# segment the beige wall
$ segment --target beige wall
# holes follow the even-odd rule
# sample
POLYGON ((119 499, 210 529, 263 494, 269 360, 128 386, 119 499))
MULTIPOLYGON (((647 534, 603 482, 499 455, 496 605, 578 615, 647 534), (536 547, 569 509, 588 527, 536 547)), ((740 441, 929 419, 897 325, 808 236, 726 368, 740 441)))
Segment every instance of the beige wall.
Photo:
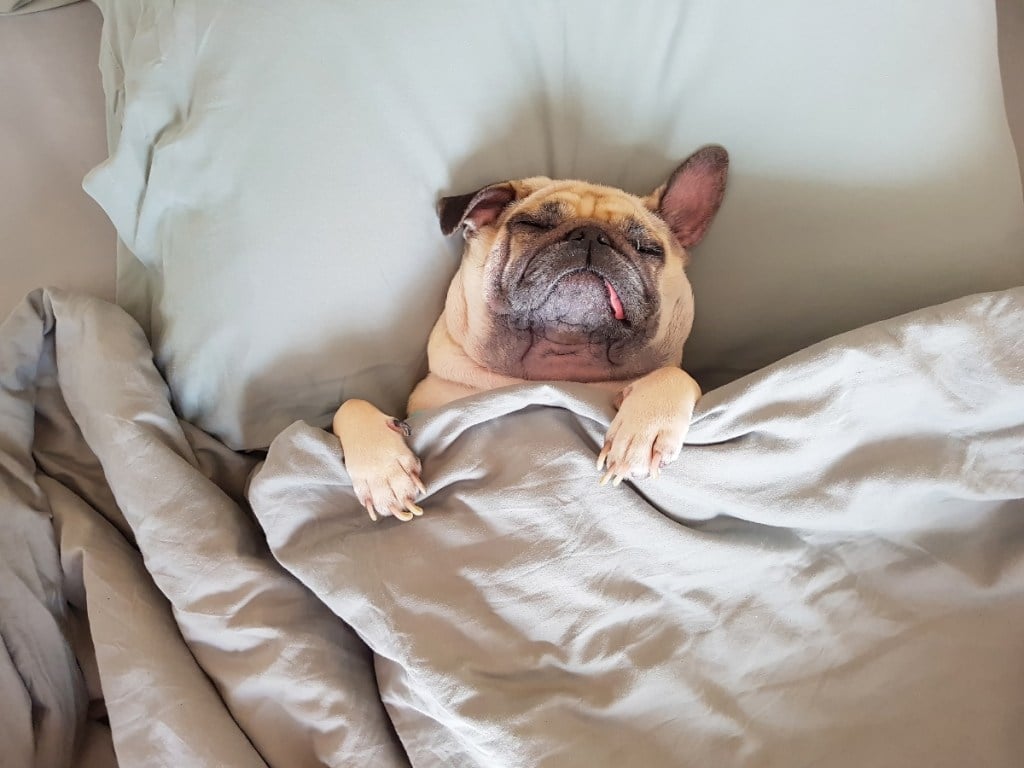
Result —
POLYGON ((1010 126, 1018 151, 1019 163, 1024 176, 1024 0, 996 0, 999 23, 999 47, 1005 98, 1010 126))
POLYGON ((0 320, 29 291, 44 284, 76 288, 110 299, 114 294, 116 234, 103 212, 80 188, 85 172, 103 159, 106 151, 102 89, 97 61, 102 17, 94 4, 83 2, 56 10, 0 18, 0 242, 0 320))

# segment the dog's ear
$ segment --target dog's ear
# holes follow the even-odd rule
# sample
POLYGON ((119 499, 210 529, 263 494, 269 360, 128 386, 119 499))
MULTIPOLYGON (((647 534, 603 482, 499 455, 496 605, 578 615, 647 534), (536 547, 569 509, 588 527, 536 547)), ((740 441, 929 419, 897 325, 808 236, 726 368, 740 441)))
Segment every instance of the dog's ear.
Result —
POLYGON ((710 145, 701 148, 688 157, 673 173, 666 182, 645 199, 646 205, 664 219, 683 248, 695 246, 704 236, 723 199, 727 179, 729 159, 727 151, 719 145, 710 145))
POLYGON ((518 197, 517 191, 511 182, 501 182, 484 187, 472 193, 441 198, 437 207, 441 231, 448 236, 462 226, 467 237, 481 228, 495 221, 506 206, 518 197))

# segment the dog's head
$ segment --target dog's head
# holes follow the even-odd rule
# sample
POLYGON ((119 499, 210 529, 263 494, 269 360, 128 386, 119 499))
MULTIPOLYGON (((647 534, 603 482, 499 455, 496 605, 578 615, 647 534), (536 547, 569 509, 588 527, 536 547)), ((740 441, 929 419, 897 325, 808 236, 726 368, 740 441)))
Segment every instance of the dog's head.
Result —
POLYGON ((487 369, 518 378, 584 381, 622 380, 636 377, 664 365, 678 365, 692 325, 693 297, 685 272, 687 250, 702 239, 721 202, 726 184, 728 154, 720 146, 707 146, 687 158, 660 188, 642 198, 611 187, 539 177, 493 184, 469 194, 443 198, 439 205, 440 227, 446 235, 461 229, 466 241, 463 262, 449 292, 445 319, 451 336, 473 360, 487 369))

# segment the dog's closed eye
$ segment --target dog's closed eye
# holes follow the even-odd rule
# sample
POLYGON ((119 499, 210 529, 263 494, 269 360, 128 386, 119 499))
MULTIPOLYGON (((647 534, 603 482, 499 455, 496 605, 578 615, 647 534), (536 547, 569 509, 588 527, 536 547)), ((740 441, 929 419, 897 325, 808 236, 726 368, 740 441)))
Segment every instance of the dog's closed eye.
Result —
POLYGON ((635 245, 636 252, 643 255, 659 259, 664 257, 664 249, 661 244, 644 225, 637 220, 630 218, 625 221, 622 228, 625 235, 629 242, 635 245))
POLYGON ((539 231, 547 231, 555 227, 555 223, 551 220, 528 217, 519 217, 509 222, 509 227, 517 227, 523 229, 539 231))
POLYGON ((659 244, 654 242, 644 241, 637 241, 636 246, 636 251, 641 254, 655 258, 660 258, 664 257, 664 248, 659 244))

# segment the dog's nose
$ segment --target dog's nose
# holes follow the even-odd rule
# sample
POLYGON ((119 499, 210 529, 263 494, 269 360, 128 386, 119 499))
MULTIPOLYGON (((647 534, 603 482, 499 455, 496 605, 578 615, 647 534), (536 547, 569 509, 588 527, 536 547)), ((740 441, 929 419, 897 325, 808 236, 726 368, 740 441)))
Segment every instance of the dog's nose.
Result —
POLYGON ((598 243, 604 245, 611 245, 610 239, 606 232, 599 227, 592 225, 585 225, 572 230, 566 237, 566 241, 581 241, 589 244, 598 243))

